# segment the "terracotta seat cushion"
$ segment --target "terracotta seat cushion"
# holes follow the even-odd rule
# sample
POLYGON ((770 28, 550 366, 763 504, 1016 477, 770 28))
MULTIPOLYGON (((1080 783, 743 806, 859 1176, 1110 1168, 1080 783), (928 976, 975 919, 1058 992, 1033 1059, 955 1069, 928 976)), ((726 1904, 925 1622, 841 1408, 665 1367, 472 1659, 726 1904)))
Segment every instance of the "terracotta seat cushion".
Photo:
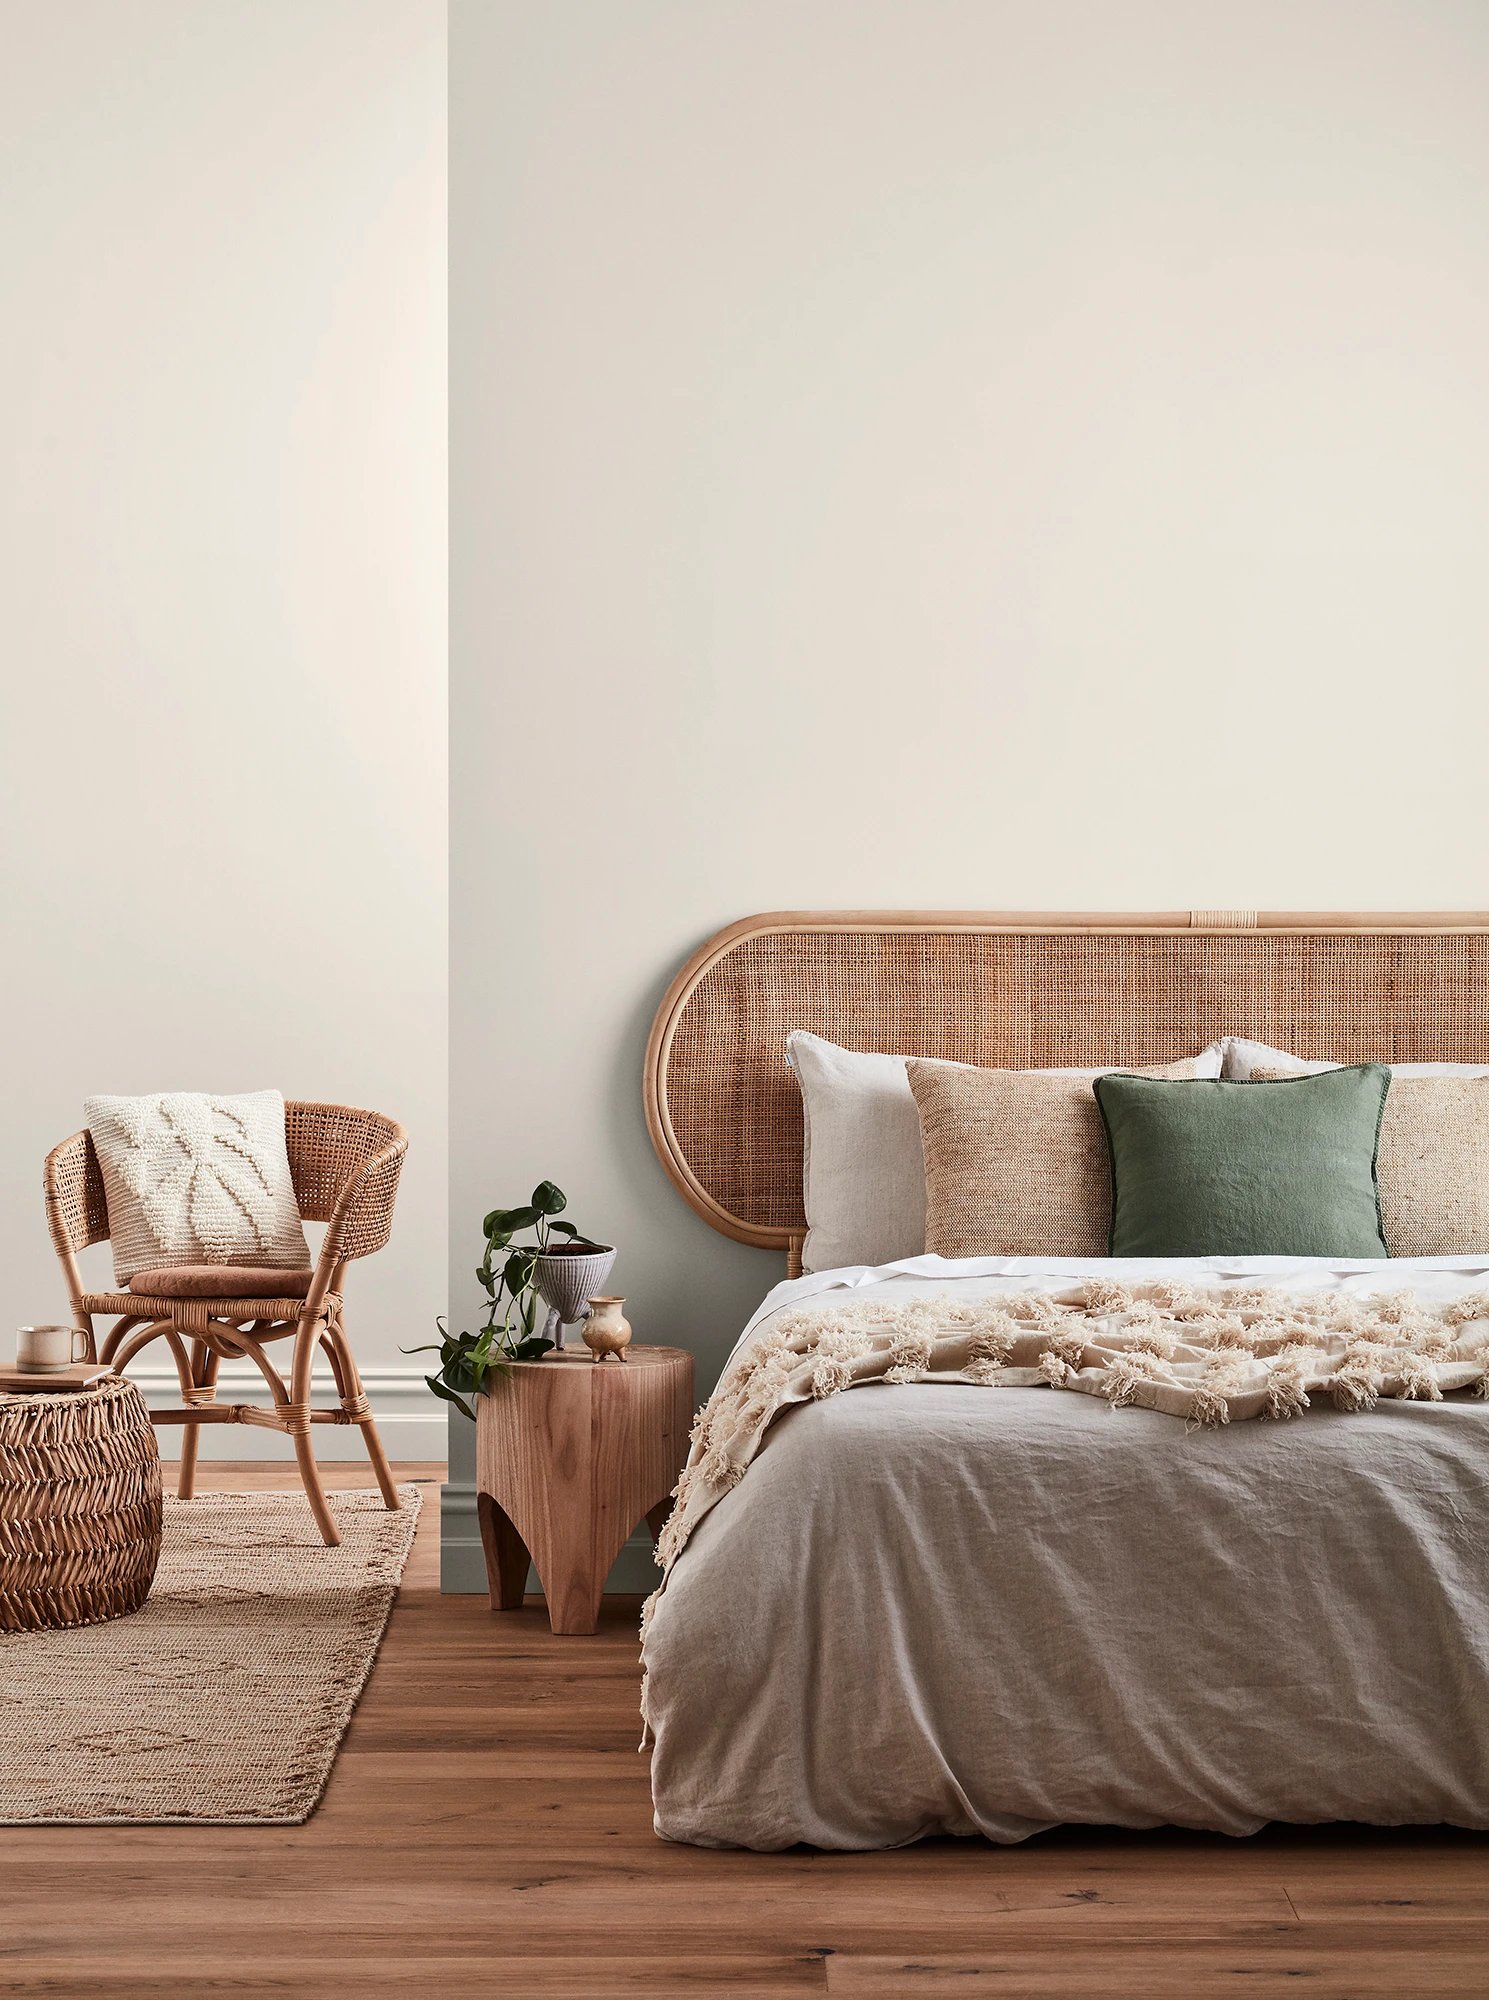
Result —
POLYGON ((143 1297, 207 1299, 302 1298, 307 1294, 313 1275, 312 1270, 231 1265, 184 1265, 136 1271, 128 1282, 131 1294, 143 1297))

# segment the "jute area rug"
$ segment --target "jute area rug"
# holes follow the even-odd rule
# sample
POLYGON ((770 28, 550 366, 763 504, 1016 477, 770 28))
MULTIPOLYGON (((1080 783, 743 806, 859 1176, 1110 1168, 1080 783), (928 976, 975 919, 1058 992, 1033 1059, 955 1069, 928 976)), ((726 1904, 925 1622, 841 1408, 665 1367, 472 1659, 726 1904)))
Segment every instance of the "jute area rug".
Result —
POLYGON ((329 1497, 343 1543, 325 1548, 302 1493, 209 1494, 185 1503, 166 1497, 162 1554, 151 1596, 137 1613, 102 1624, 54 1631, 0 1635, 0 1824, 298 1824, 307 1818, 321 1797, 352 1710, 371 1669, 414 1536, 421 1501, 417 1486, 400 1486, 401 1512, 388 1512, 376 1491, 336 1492, 329 1497))

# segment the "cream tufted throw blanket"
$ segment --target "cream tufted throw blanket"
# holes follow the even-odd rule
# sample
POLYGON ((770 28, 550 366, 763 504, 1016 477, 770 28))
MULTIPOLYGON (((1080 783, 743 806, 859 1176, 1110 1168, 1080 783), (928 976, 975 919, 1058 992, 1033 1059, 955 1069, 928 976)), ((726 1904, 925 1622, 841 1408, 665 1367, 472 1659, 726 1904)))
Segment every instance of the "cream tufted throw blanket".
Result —
POLYGON ((940 1295, 791 1309, 737 1355, 695 1422, 690 1455, 675 1492, 677 1504, 658 1542, 664 1581, 643 1608, 643 1637, 672 1567, 701 1519, 743 1478, 770 1424, 789 1406, 872 1383, 905 1384, 932 1378, 995 1388, 1053 1388, 1103 1398, 1116 1408, 1136 1404, 1206 1428, 1252 1417, 1290 1418, 1321 1393, 1346 1412, 1373 1409, 1381 1397, 1439 1401, 1446 1392, 1472 1387, 1489 1395, 1489 1289, 1432 1310, 1404 1290, 1361 1300, 1330 1292, 1299 1299, 1262 1285, 1203 1292, 1185 1284, 1088 1281, 1053 1296, 1022 1294, 968 1301, 940 1295))

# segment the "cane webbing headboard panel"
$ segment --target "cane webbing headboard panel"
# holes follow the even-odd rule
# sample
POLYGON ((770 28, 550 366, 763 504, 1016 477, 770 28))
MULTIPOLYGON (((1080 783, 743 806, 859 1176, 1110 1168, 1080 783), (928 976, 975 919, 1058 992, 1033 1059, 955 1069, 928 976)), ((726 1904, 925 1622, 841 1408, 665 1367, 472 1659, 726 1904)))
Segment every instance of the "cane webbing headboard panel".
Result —
POLYGON ((1245 1035, 1312 1057, 1349 1061, 1489 1061, 1489 912, 1377 914, 1198 911, 1134 915, 1037 913, 775 913, 744 919, 710 939, 679 972, 656 1015, 645 1061, 648 1127, 666 1170, 692 1206, 720 1231, 743 1242, 784 1249, 802 1230, 800 1097, 784 1055, 785 1035, 806 1028, 850 1048, 939 1057, 998 1067, 1146 1065, 1194 1053, 1222 1034, 1245 1035))

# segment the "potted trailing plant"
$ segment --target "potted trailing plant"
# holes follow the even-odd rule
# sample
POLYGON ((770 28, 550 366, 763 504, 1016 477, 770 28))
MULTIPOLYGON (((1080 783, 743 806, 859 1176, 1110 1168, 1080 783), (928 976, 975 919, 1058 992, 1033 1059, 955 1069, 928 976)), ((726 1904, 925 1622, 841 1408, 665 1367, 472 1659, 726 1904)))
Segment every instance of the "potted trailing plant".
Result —
POLYGON ((438 1345, 404 1351, 440 1353, 439 1369, 425 1380, 433 1393, 475 1419, 465 1396, 485 1393, 489 1378, 505 1376, 511 1362, 536 1359, 558 1343, 566 1307, 577 1317, 574 1280, 593 1288, 602 1283, 616 1252, 583 1236, 572 1223, 558 1219, 568 1202, 565 1194, 550 1180, 539 1182, 526 1206, 494 1209, 483 1219, 484 1254, 475 1274, 487 1296, 484 1322, 476 1332, 449 1333, 442 1318, 436 1320, 442 1337, 438 1345), (539 1296, 552 1308, 543 1334, 536 1331, 539 1296), (513 1238, 533 1230, 535 1242, 515 1243, 513 1238))

